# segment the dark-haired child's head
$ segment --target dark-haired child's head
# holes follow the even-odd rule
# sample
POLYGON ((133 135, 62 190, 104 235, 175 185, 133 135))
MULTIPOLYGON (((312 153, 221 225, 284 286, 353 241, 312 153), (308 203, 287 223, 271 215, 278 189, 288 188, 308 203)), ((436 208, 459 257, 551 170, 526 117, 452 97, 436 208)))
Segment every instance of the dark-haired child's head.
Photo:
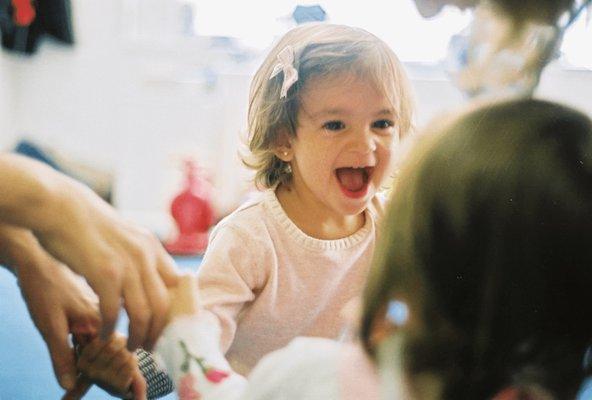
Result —
POLYGON ((584 114, 556 104, 534 100, 522 100, 488 105, 469 112, 441 126, 420 144, 400 175, 366 292, 362 334, 369 351, 377 351, 385 340, 374 340, 373 336, 394 300, 408 307, 408 319, 394 323, 389 332, 401 339, 402 364, 412 391, 421 392, 413 383, 417 378, 429 376, 437 383, 437 399, 487 399, 508 388, 528 392, 535 398, 573 398, 585 376, 590 372, 582 363, 592 335, 592 123, 584 114))

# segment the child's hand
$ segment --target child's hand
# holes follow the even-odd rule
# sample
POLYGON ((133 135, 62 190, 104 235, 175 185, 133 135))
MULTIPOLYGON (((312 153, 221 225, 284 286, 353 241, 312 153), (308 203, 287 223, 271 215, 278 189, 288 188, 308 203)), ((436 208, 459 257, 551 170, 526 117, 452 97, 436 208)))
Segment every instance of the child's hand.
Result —
POLYGON ((83 347, 77 362, 78 369, 81 374, 75 388, 65 395, 64 399, 75 399, 81 398, 93 382, 114 396, 125 398, 146 399, 146 383, 139 369, 135 354, 130 352, 126 348, 126 338, 121 335, 112 335, 108 340, 104 341, 99 338, 96 338, 83 347))
POLYGON ((197 277, 193 274, 186 274, 179 277, 178 281, 176 286, 169 288, 170 304, 168 316, 168 322, 170 323, 174 319, 178 317, 197 314, 200 308, 198 287, 197 282, 197 277))

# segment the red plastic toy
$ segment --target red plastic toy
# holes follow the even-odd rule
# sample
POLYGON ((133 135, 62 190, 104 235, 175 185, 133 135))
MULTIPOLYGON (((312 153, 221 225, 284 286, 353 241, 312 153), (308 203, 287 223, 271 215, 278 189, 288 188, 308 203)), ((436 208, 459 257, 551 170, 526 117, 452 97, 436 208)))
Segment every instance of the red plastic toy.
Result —
POLYGON ((165 244, 166 249, 172 254, 179 255, 193 255, 203 253, 207 247, 208 231, 213 223, 213 211, 210 198, 210 188, 208 183, 204 178, 200 176, 198 167, 192 160, 188 160, 184 163, 186 178, 184 190, 175 197, 171 205, 171 213, 175 221, 178 228, 178 237, 173 241, 165 244))
POLYGON ((36 12, 31 0, 12 0, 13 14, 13 20, 16 26, 22 27, 26 27, 30 25, 34 20, 36 16, 36 12))

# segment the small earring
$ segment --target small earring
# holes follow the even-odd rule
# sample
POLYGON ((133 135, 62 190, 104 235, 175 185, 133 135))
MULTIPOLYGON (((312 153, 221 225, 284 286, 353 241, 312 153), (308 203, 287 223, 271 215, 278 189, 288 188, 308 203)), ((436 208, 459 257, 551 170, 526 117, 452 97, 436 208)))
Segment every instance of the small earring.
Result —
POLYGON ((284 156, 288 156, 289 153, 286 151, 284 151, 283 154, 284 156))

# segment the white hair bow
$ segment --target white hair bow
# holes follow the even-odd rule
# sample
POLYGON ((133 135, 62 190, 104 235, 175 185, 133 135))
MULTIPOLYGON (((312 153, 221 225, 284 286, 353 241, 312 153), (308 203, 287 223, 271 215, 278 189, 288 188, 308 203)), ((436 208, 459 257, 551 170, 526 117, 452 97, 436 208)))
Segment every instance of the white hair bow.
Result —
POLYGON ((278 62, 274 67, 269 79, 273 78, 281 72, 283 72, 283 81, 280 94, 280 98, 284 98, 287 96, 287 92, 290 88, 298 79, 298 71, 294 68, 293 64, 294 60, 294 51, 292 47, 288 45, 277 54, 278 62))

